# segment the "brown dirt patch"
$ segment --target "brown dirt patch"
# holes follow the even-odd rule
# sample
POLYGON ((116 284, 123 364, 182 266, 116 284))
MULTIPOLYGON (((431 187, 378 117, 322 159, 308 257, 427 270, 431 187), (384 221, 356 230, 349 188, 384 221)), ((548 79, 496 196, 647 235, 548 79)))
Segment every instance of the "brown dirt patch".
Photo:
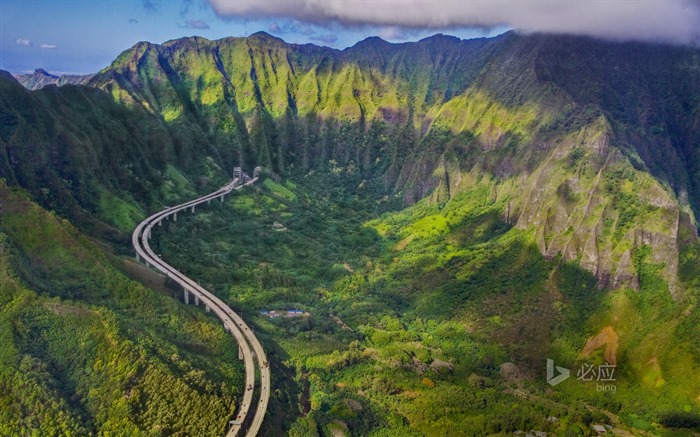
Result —
POLYGON ((418 397, 419 396, 419 392, 417 391, 404 391, 402 394, 409 399, 414 399, 418 397))
POLYGON ((616 356, 619 344, 619 337, 612 326, 605 326, 598 335, 589 339, 584 347, 582 354, 587 359, 593 351, 605 345, 604 357, 607 362, 612 365, 616 365, 616 356))
POLYGON ((400 251, 404 249, 415 237, 415 235, 409 235, 409 236, 405 238, 401 241, 395 245, 394 250, 396 251, 400 251))

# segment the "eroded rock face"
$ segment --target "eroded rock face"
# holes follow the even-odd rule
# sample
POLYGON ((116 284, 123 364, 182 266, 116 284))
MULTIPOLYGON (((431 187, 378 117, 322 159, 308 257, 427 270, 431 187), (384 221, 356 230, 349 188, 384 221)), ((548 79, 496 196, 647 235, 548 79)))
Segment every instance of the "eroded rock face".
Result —
MULTIPOLYGON (((673 295, 677 295, 679 202, 673 192, 650 174, 633 163, 627 152, 613 142, 618 140, 606 115, 599 113, 580 128, 554 140, 539 132, 535 121, 530 120, 531 136, 514 143, 514 133, 500 128, 489 121, 479 120, 476 128, 481 134, 465 139, 463 143, 450 143, 441 156, 426 154, 409 156, 396 177, 396 184, 402 187, 404 204, 411 204, 429 193, 435 203, 442 204, 459 192, 479 184, 490 184, 494 203, 502 205, 503 221, 534 233, 534 240, 542 254, 550 260, 560 256, 565 261, 574 261, 597 277, 600 289, 606 287, 639 289, 639 275, 633 261, 635 252, 646 246, 651 247, 651 255, 644 262, 662 265, 663 274, 673 295)), ((542 118, 548 118, 546 110, 540 108, 542 118)))
POLYGON ((614 273, 611 285, 614 288, 620 288, 626 285, 631 286, 634 290, 639 290, 639 278, 632 264, 631 255, 631 250, 626 250, 621 256, 618 262, 617 267, 614 273))
MULTIPOLYGON (((589 133, 579 134, 577 141, 564 142, 554 147, 541 143, 537 149, 549 153, 531 173, 509 173, 514 169, 506 165, 495 165, 501 169, 508 168, 502 175, 511 177, 509 182, 493 185, 492 190, 494 203, 501 197, 509 197, 503 212, 503 220, 522 229, 533 229, 540 252, 549 260, 561 255, 563 260, 577 262, 596 277, 600 287, 640 289, 639 273, 633 261, 635 251, 650 246, 652 255, 645 261, 661 266, 669 291, 675 298, 677 294, 679 206, 673 194, 647 173, 633 171, 629 162, 617 149, 609 147, 609 136, 605 134, 596 136, 589 133), (623 202, 611 193, 617 189, 611 181, 621 169, 633 172, 632 184, 627 195, 634 200, 635 210, 631 218, 623 202), (568 160, 576 148, 583 149, 586 159, 576 168, 563 168, 562 163, 568 160)), ((432 199, 439 204, 462 189, 472 186, 483 176, 493 178, 492 174, 485 175, 480 170, 464 172, 461 166, 441 159, 430 177, 421 185, 421 193, 433 190, 432 199)), ((427 174, 425 166, 420 173, 427 174)))
MULTIPOLYGON (((649 174, 635 169, 619 150, 609 145, 609 134, 595 133, 592 127, 585 127, 582 131, 547 149, 538 166, 528 173, 519 172, 504 180, 488 180, 482 169, 476 166, 466 173, 462 165, 443 159, 436 161, 433 173, 422 169, 421 174, 432 174, 424 181, 423 189, 432 189, 432 200, 438 203, 460 191, 483 182, 492 183, 492 200, 503 204, 503 220, 520 228, 533 231, 540 252, 548 259, 554 259, 560 255, 564 261, 574 261, 597 277, 600 288, 631 288, 639 291, 640 281, 633 255, 648 246, 651 250, 645 262, 661 265, 663 274, 669 286, 669 291, 675 298, 677 294, 678 253, 679 205, 673 194, 649 174), (572 155, 578 156, 579 161, 572 165, 572 155)), ((607 129, 604 122, 600 121, 603 131, 607 129)))

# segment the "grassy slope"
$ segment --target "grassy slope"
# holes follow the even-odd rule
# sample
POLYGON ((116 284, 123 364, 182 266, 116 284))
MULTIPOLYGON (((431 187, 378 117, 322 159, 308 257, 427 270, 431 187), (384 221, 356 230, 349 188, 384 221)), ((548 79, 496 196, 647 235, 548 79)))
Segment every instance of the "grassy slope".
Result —
POLYGON ((80 435, 107 433, 114 435, 161 435, 176 431, 199 435, 218 435, 226 428, 242 383, 242 371, 233 341, 216 322, 199 311, 182 306, 170 297, 158 294, 128 279, 113 266, 113 260, 69 223, 42 209, 28 199, 26 193, 8 188, 0 185, 0 225, 2 240, 0 259, 0 280, 3 289, 0 316, 4 335, 0 389, 2 434, 80 435))
MULTIPOLYGON (((697 267, 690 265, 697 255, 697 242, 684 247, 685 295, 673 302, 658 265, 650 261, 649 252, 634 254, 641 274, 640 290, 598 291, 596 278, 574 264, 540 256, 532 231, 518 229, 501 220, 506 200, 493 199, 494 183, 484 181, 442 203, 427 199, 410 208, 372 219, 377 204, 363 197, 357 175, 342 173, 335 176, 313 175, 282 187, 268 181, 254 193, 236 195, 232 202, 171 225, 164 240, 155 240, 163 254, 196 278, 209 283, 252 318, 276 366, 277 403, 298 405, 301 415, 288 431, 294 435, 327 434, 347 426, 351 435, 445 435, 477 435, 521 429, 565 430, 586 429, 591 420, 609 422, 621 427, 648 427, 681 414, 698 415, 699 380, 689 376, 698 374, 696 288, 697 267), (542 379, 547 356, 574 370, 585 362, 601 363, 602 347, 586 360, 582 355, 585 343, 609 325, 619 336, 617 391, 614 395, 597 393, 595 384, 571 380, 551 391, 542 379), (301 308, 312 313, 309 319, 269 319, 256 315, 258 310, 301 308), (516 365, 516 379, 505 378, 500 366, 510 362, 516 365), (532 396, 526 402, 511 393, 515 386, 532 396), (184 242, 191 231, 202 237, 192 247, 184 242), (275 231, 273 222, 281 222, 288 231, 275 231), (551 415, 561 418, 557 425, 545 421, 551 415), (610 411, 616 416, 608 419, 601 411, 610 411), (340 328, 339 319, 353 330, 340 328)), ((288 425, 296 415, 285 416, 288 425)))
POLYGON ((222 182, 226 178, 221 157, 206 150, 191 151, 188 143, 197 139, 183 139, 141 108, 126 108, 101 91, 78 86, 50 87, 31 93, 24 89, 10 75, 2 73, 0 77, 0 111, 3 121, 0 131, 0 177, 29 191, 37 202, 78 224, 90 234, 118 244, 127 244, 127 234, 144 215, 144 210, 191 195, 196 190, 205 190, 222 182))

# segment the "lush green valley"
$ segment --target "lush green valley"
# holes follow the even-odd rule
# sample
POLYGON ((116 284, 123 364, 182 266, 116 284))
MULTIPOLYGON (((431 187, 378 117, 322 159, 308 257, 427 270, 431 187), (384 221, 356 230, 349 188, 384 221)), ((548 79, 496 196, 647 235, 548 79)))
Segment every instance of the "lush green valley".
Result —
POLYGON ((269 435, 484 435, 539 430, 565 435, 592 435, 591 424, 662 434, 700 427, 699 242, 695 218, 700 210, 700 53, 695 49, 509 32, 496 38, 464 41, 439 35, 414 43, 393 45, 373 37, 343 51, 287 43, 265 34, 211 41, 196 36, 162 44, 138 43, 82 86, 68 85, 28 92, 8 74, 0 75, 0 206, 3 337, 8 345, 2 359, 3 434, 25 434, 39 426, 41 435, 87 434, 220 435, 241 391, 242 371, 234 342, 211 317, 178 303, 162 278, 132 262, 128 235, 145 214, 223 185, 234 165, 266 167, 261 183, 158 229, 152 242, 164 259, 220 296, 252 322, 272 361, 274 395, 265 425, 269 435), (577 369, 616 364, 612 385, 577 377, 577 369), (552 387, 544 380, 547 358, 571 370, 571 379, 552 387))
MULTIPOLYGON (((376 219, 377 203, 359 195, 358 178, 345 173, 335 176, 312 176, 280 186, 269 180, 257 192, 236 196, 231 203, 169 225, 159 242, 160 253, 192 277, 199 278, 253 320, 277 367, 279 401, 298 403, 300 418, 268 433, 286 431, 293 435, 326 435, 339 428, 355 435, 483 435, 527 429, 575 433, 589 431, 591 423, 608 423, 625 428, 672 422, 676 414, 696 417, 695 403, 700 381, 687 376, 697 374, 697 318, 693 310, 697 296, 695 291, 674 303, 656 266, 637 254, 644 273, 640 291, 625 289, 614 291, 599 290, 594 275, 559 258, 548 261, 540 254, 530 232, 520 231, 501 220, 504 204, 490 198, 492 187, 485 183, 442 204, 427 200, 401 212, 389 212, 376 219), (603 363, 605 348, 595 348, 590 356, 583 356, 586 340, 609 330, 620 338, 616 353, 617 364, 616 393, 600 393, 589 381, 568 381, 552 391, 544 382, 544 361, 549 357, 572 368, 585 362, 603 363), (309 317, 285 317, 284 310, 292 308, 309 312, 309 317), (199 236, 194 247, 185 243, 192 234, 199 236), (260 310, 281 312, 277 318, 260 310)), ((687 247, 686 257, 694 260, 699 246, 687 247)))

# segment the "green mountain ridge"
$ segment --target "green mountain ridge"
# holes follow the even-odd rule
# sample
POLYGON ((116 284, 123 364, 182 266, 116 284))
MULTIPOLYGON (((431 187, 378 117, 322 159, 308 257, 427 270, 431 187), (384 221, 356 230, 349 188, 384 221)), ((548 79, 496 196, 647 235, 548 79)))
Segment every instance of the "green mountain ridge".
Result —
MULTIPOLYGON (((158 243, 166 255, 253 315, 262 306, 300 304, 315 313, 339 315, 353 335, 314 317, 307 325, 279 326, 256 319, 281 373, 296 373, 294 384, 280 377, 280 409, 287 411, 298 384, 311 384, 310 419, 293 418, 295 429, 318 426, 321 434, 349 426, 364 430, 429 433, 429 426, 477 430, 478 418, 449 404, 436 422, 411 408, 404 397, 411 393, 429 409, 443 404, 429 389, 436 384, 475 405, 473 411, 492 421, 492 432, 514 431, 518 426, 487 415, 510 403, 507 369, 520 381, 539 380, 541 362, 547 354, 573 365, 587 356, 601 361, 599 347, 584 352, 590 339, 619 337, 618 359, 628 392, 617 404, 578 384, 556 392, 570 406, 580 397, 597 408, 620 413, 629 427, 637 418, 659 421, 678 410, 696 412, 700 386, 693 376, 698 367, 697 345, 698 239, 696 217, 700 207, 700 52, 694 48, 604 42, 580 37, 506 34, 490 39, 464 40, 439 34, 415 43, 393 44, 373 37, 342 51, 309 45, 293 45, 262 32, 246 38, 184 38, 160 44, 138 43, 82 86, 50 86, 29 93, 7 73, 0 74, 0 176, 12 186, 24 187, 38 204, 63 216, 119 254, 128 254, 128 234, 145 213, 223 184, 235 165, 260 166, 290 182, 282 187, 268 179, 262 188, 189 224, 191 232, 171 224, 173 235, 158 243), (229 219, 250 230, 239 258, 220 251, 237 245, 231 234, 216 233, 229 219), (311 255, 325 233, 344 260, 311 255), (283 221, 290 231, 271 238, 259 220, 283 221), (665 400, 655 409, 637 404, 633 397, 647 398, 656 394, 665 400), (305 254, 310 270, 295 268, 294 253, 305 254), (199 233, 203 241, 190 243, 181 232, 199 233), (480 412, 481 402, 500 406, 490 413, 480 412), (411 382, 415 373, 428 379, 411 382), (300 205, 319 214, 310 217, 300 205)), ((534 409, 550 408, 540 387, 526 382, 534 409)), ((527 408, 521 412, 531 425, 554 427, 527 408)), ((31 269, 16 268, 21 278, 31 285, 31 269)), ((585 423, 578 409, 570 423, 585 423)))
MULTIPOLYGON (((221 327, 195 310, 189 310, 172 298, 153 291, 126 277, 124 265, 69 223, 32 202, 26 192, 0 182, 0 319, 3 347, 0 369, 0 432, 4 435, 94 435, 96 430, 116 435, 150 435, 177 432, 201 435, 222 433, 227 424, 226 415, 231 414, 242 389, 243 371, 238 363, 236 346, 221 327), (185 417, 179 413, 185 409, 197 417, 185 417)), ((141 273, 139 279, 149 278, 149 274, 141 273)))
MULTIPOLYGON (((645 240, 627 223, 619 223, 619 209, 596 196, 601 166, 636 166, 633 171, 650 172, 667 187, 651 186, 643 203, 653 203, 659 222, 642 229, 660 249, 655 255, 657 261, 678 257, 674 232, 656 233, 663 223, 680 223, 680 216, 697 208, 697 148, 692 109, 684 112, 687 121, 669 118, 683 108, 697 108, 697 51, 634 44, 618 45, 583 39, 545 36, 520 37, 511 33, 497 38, 464 41, 439 35, 414 43, 394 45, 372 38, 343 51, 287 44, 262 32, 249 37, 209 41, 199 37, 172 41, 159 46, 140 42, 92 80, 91 85, 106 90, 124 104, 137 105, 162 117, 176 136, 181 126, 198 130, 212 142, 222 158, 261 164, 281 173, 299 166, 305 169, 326 165, 325 160, 354 161, 363 173, 383 173, 386 187, 404 194, 404 204, 412 203, 435 190, 448 193, 460 188, 443 180, 460 181, 465 170, 512 180, 520 187, 536 186, 547 194, 535 199, 533 189, 509 194, 522 200, 509 205, 509 218, 522 228, 538 222, 540 251, 551 257, 562 251, 565 259, 585 258, 584 265, 596 274, 603 285, 609 282, 615 287, 638 281, 630 261, 633 244, 600 243, 606 219, 614 221, 616 239, 645 240), (583 153, 592 173, 583 173, 581 184, 570 187, 566 170, 560 168, 565 154, 583 153), (597 60, 609 56, 633 76, 628 80, 604 77, 604 66, 584 57, 593 55, 597 60), (370 146, 358 148, 335 136, 335 130, 317 126, 314 119, 328 120, 370 146), (379 124, 395 131, 396 143, 378 148, 371 128, 379 124), (570 190, 589 204, 552 202, 557 190, 570 190), (626 112, 625 97, 645 95, 635 117, 626 112), (449 159, 445 145, 449 137, 468 159, 449 159), (549 178, 558 172, 561 176, 555 185, 533 177, 539 173, 549 178), (574 52, 581 64, 573 70, 564 62, 574 52), (678 212, 667 193, 669 185, 681 202, 678 212), (664 95, 675 87, 680 101, 666 102, 664 95), (662 65, 678 65, 681 72, 672 77, 662 65), (587 83, 602 84, 608 88, 586 93, 587 83), (648 58, 657 62, 645 69, 632 68, 648 58), (624 82, 642 90, 619 92, 624 82), (551 73, 576 71, 576 79, 551 73), (573 221, 569 213, 583 209, 584 215, 573 221), (675 124, 667 128, 674 136, 664 135, 663 123, 675 124), (562 237, 563 230, 573 229, 573 237, 562 237), (321 137, 325 147, 318 147, 313 138, 321 137), (664 143, 663 152, 657 152, 656 141, 664 143), (443 134, 442 144, 430 144, 443 134), (572 53, 568 43, 581 48, 572 53), (659 105, 659 114, 648 111, 659 105)), ((669 265, 667 277, 674 291, 675 265, 669 265)))

